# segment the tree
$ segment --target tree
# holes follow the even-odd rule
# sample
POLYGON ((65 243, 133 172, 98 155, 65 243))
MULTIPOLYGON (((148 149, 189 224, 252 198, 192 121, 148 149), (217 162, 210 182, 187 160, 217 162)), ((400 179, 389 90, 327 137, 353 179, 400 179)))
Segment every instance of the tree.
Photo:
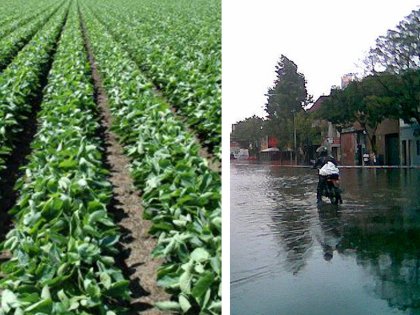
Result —
POLYGON ((268 117, 267 127, 270 134, 274 136, 278 139, 279 147, 281 149, 293 147, 293 132, 296 127, 295 122, 295 115, 302 111, 304 106, 309 102, 308 94, 306 88, 306 83, 304 75, 298 72, 296 64, 285 56, 282 55, 275 69, 277 75, 273 87, 268 89, 268 99, 265 107, 268 117))
POLYGON ((387 118, 397 118, 401 107, 401 102, 395 95, 400 93, 389 90, 390 85, 397 88, 398 83, 395 75, 384 73, 369 76, 360 81, 353 81, 343 90, 335 89, 331 90, 330 96, 324 103, 319 112, 319 117, 328 120, 337 126, 339 131, 342 128, 351 126, 354 122, 358 122, 366 133, 370 142, 373 151, 376 153, 376 132, 377 128, 382 121, 387 118))
POLYGON ((318 144, 322 142, 321 135, 321 128, 319 125, 313 126, 314 120, 313 115, 305 111, 301 111, 295 116, 297 143, 301 149, 299 153, 304 156, 301 156, 301 161, 304 161, 308 163, 313 153, 312 149, 314 144, 318 144))
POLYGON ((414 10, 398 24, 395 30, 388 30, 386 35, 378 37, 376 41, 376 46, 370 50, 367 59, 368 70, 375 74, 378 70, 397 74, 409 70, 418 69, 420 66, 420 9, 414 10))
POLYGON ((264 120, 258 116, 254 115, 254 116, 247 118, 244 120, 237 123, 231 135, 232 139, 237 142, 243 147, 249 148, 250 144, 254 150, 256 154, 260 148, 260 140, 264 135, 263 130, 264 120))
POLYGON ((398 107, 397 111, 399 115, 405 122, 410 123, 414 120, 420 123, 420 9, 413 11, 398 24, 395 30, 389 30, 385 36, 380 36, 376 41, 376 46, 370 50, 365 62, 366 68, 366 72, 375 75, 380 75, 377 78, 388 92, 388 96, 398 103, 398 107))

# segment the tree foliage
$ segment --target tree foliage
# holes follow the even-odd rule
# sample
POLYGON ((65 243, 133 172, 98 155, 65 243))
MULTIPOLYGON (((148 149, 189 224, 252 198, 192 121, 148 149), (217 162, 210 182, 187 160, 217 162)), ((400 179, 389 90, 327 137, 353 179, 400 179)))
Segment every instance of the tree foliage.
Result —
POLYGON ((394 30, 389 30, 385 36, 380 36, 376 41, 376 46, 370 50, 365 63, 367 73, 373 74, 383 86, 388 93, 386 100, 382 99, 376 106, 379 111, 384 111, 380 107, 381 102, 387 106, 391 100, 395 103, 393 116, 397 118, 401 118, 407 123, 415 121, 420 122, 420 8, 413 11, 399 23, 394 30))
POLYGON ((277 75, 273 87, 268 89, 268 99, 265 107, 268 117, 267 127, 270 134, 275 136, 278 140, 280 148, 291 148, 293 143, 293 131, 295 127, 295 115, 303 111, 303 107, 307 104, 309 100, 306 88, 306 83, 304 75, 298 72, 296 64, 285 56, 282 55, 275 69, 277 75))
POLYGON ((353 81, 343 90, 336 88, 332 89, 329 97, 324 103, 317 115, 320 118, 325 119, 335 124, 338 130, 351 126, 356 122, 365 130, 371 143, 372 149, 376 151, 375 135, 377 127, 385 119, 402 119, 409 124, 415 121, 420 122, 420 9, 413 11, 398 24, 395 30, 389 30, 385 36, 378 37, 375 47, 371 49, 365 61, 365 69, 368 76, 358 81, 353 81))
POLYGON ((376 41, 376 46, 370 50, 367 59, 367 70, 374 73, 378 71, 383 71, 391 73, 400 73, 408 70, 417 69, 420 67, 420 9, 412 10, 411 14, 406 17, 397 25, 395 30, 388 30, 386 35, 378 37, 376 41))
POLYGON ((320 133, 321 135, 321 128, 318 126, 313 126, 314 120, 313 116, 309 113, 305 111, 301 111, 296 115, 295 120, 297 131, 297 143, 303 144, 312 143, 321 143, 320 133))
POLYGON ((259 146, 255 143, 259 143, 264 134, 263 130, 264 120, 258 116, 254 115, 255 116, 250 117, 238 122, 235 127, 231 134, 232 140, 236 141, 243 147, 247 147, 251 144, 254 146, 259 146))
POLYGON ((358 122, 366 132, 371 143, 373 150, 376 151, 375 135, 377 128, 382 121, 387 118, 398 118, 401 112, 402 102, 399 98, 400 92, 396 89, 400 88, 401 82, 398 76, 385 73, 373 75, 367 77, 360 81, 352 81, 344 90, 336 89, 331 90, 330 97, 323 103, 318 116, 331 122, 337 126, 339 130, 346 127, 352 126, 354 122, 358 122), (396 90, 389 89, 392 85, 396 90))

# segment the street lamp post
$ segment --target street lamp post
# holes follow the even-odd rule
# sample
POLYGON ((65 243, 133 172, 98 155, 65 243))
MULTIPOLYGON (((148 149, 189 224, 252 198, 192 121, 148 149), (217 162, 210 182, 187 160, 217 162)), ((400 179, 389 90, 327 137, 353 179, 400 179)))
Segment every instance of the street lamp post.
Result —
POLYGON ((294 144, 295 160, 295 165, 297 165, 297 148, 296 131, 295 114, 295 110, 292 110, 293 116, 293 121, 294 137, 294 144))

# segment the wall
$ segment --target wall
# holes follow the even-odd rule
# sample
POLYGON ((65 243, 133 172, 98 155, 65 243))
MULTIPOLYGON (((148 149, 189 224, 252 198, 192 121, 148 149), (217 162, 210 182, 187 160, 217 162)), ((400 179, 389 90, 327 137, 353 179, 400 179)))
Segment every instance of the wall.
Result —
POLYGON ((400 147, 401 165, 412 166, 420 166, 420 125, 416 123, 411 125, 401 123, 400 136, 400 147))
POLYGON ((341 136, 341 161, 340 161, 342 165, 355 165, 356 142, 356 133, 350 132, 348 133, 342 133, 341 136))

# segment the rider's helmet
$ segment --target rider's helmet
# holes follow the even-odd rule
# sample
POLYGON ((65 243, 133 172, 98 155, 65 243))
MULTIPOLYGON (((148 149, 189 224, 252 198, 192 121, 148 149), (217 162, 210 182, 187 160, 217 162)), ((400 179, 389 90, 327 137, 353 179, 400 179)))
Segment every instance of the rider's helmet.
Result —
POLYGON ((328 151, 326 147, 324 146, 319 147, 316 151, 318 152, 319 156, 326 156, 328 155, 328 151))

